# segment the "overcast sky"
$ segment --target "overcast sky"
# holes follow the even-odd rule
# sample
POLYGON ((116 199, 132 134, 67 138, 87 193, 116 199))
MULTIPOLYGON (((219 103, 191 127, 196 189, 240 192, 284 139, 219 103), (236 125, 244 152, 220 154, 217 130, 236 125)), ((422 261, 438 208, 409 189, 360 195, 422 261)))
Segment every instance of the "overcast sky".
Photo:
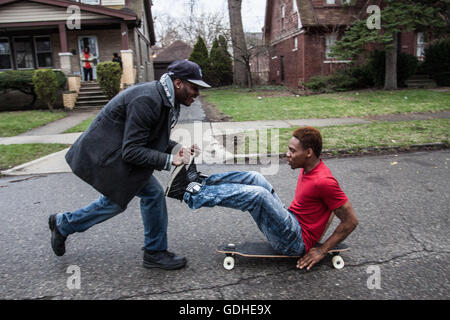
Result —
MULTIPOLYGON (((244 29, 245 32, 261 32, 264 22, 265 8, 266 0, 242 0, 242 17, 244 29)), ((187 18, 189 14, 189 0, 153 0, 152 12, 154 17, 163 14, 167 14, 176 17, 181 17, 185 14, 187 18)), ((228 4, 227 0, 196 0, 197 4, 195 9, 198 12, 228 12, 228 4)))

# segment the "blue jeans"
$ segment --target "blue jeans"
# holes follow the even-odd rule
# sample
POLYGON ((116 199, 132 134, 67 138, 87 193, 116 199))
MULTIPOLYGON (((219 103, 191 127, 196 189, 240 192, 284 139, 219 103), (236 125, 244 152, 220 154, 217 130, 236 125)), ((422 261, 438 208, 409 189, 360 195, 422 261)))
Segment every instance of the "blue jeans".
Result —
POLYGON ((192 210, 202 207, 209 207, 220 206, 237 209, 244 211, 249 211, 254 220, 261 231, 275 250, 282 254, 289 255, 300 255, 304 253, 305 248, 301 231, 301 227, 296 217, 286 209, 271 185, 262 175, 257 172, 239 172, 238 171, 211 175, 203 181, 201 189, 196 194, 185 193, 184 200, 192 210))
MULTIPOLYGON (((144 226, 144 237, 145 235, 144 245, 147 250, 154 251, 167 250, 167 233, 168 217, 165 197, 163 188, 155 177, 151 176, 148 183, 136 196, 141 198, 140 203, 141 213, 144 226)), ((57 215, 57 225, 58 229, 63 236, 67 236, 76 232, 82 232, 97 224, 109 219, 124 211, 125 210, 106 197, 102 195, 99 198, 84 208, 71 212, 61 213, 57 215)))

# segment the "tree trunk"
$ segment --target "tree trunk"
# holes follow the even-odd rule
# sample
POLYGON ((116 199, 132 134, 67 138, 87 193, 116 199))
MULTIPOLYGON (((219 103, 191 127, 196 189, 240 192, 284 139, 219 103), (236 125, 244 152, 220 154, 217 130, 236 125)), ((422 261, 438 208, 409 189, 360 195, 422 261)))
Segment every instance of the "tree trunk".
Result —
POLYGON ((385 81, 384 90, 398 90, 397 79, 397 68, 398 46, 398 33, 393 33, 393 47, 386 49, 385 68, 385 81))
POLYGON ((233 80, 234 84, 243 87, 247 86, 248 80, 248 75, 247 68, 244 61, 245 61, 244 57, 247 56, 247 48, 243 28, 241 12, 241 6, 242 0, 228 0, 228 5, 230 22, 232 43, 234 59, 233 76, 233 80))

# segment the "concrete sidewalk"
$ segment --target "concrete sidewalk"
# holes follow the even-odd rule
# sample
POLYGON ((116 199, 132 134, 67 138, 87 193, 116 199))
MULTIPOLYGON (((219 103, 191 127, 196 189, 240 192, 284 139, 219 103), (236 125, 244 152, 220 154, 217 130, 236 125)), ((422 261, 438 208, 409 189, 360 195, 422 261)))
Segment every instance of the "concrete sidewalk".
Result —
POLYGON ((18 135, 19 136, 44 136, 49 135, 60 134, 69 129, 77 125, 83 121, 88 119, 97 115, 100 110, 83 112, 76 111, 78 112, 69 111, 66 117, 55 121, 41 127, 36 128, 18 135))

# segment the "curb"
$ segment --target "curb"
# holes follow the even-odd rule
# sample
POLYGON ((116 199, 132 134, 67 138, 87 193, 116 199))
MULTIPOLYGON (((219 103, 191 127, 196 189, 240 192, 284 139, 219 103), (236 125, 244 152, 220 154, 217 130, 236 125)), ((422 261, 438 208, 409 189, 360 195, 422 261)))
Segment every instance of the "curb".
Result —
MULTIPOLYGON (((372 147, 367 148, 355 149, 323 150, 321 156, 323 159, 342 158, 350 157, 369 156, 373 155, 373 156, 389 154, 402 153, 406 153, 424 151, 434 151, 441 150, 450 149, 450 143, 430 143, 426 144, 419 144, 407 146, 372 147)), ((246 163, 249 159, 266 158, 277 158, 282 159, 286 158, 286 153, 280 153, 278 154, 259 154, 241 155, 237 155, 233 158, 236 160, 240 160, 244 159, 246 163)))

